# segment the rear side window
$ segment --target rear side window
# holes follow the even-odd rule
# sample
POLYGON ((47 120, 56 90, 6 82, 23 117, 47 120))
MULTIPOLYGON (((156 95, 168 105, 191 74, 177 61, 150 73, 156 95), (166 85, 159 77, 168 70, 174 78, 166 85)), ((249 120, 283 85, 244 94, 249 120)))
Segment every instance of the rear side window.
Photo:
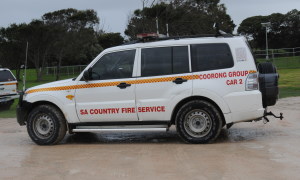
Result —
POLYGON ((188 51, 188 47, 186 46, 182 46, 184 47, 173 47, 173 53, 172 51, 173 57, 173 74, 188 73, 189 71, 189 62, 188 51))
POLYGON ((198 71, 203 71, 221 69, 229 68, 233 67, 234 64, 232 55, 229 47, 228 44, 223 43, 219 43, 217 44, 201 44, 191 45, 191 46, 192 68, 193 72, 198 71))
POLYGON ((16 80, 13 75, 12 75, 10 71, 4 70, 5 71, 0 71, 0 82, 13 81, 15 81, 16 80))
POLYGON ((144 76, 155 76, 173 74, 188 73, 189 71, 188 46, 180 46, 178 47, 168 47, 152 48, 142 49, 141 66, 142 66, 141 71, 141 75, 144 76))

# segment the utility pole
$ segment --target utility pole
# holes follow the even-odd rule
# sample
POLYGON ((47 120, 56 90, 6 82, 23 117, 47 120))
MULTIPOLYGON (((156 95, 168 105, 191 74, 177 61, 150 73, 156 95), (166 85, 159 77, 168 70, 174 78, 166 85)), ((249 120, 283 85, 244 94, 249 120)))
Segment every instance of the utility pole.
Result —
POLYGON ((271 23, 269 22, 265 22, 267 23, 261 23, 262 26, 266 28, 266 60, 270 59, 269 58, 268 47, 268 27, 270 27, 271 23))
POLYGON ((156 25, 157 33, 159 36, 159 28, 158 21, 158 17, 156 15, 156 25))
POLYGON ((167 22, 166 27, 167 33, 167 37, 169 37, 169 26, 167 22))
POLYGON ((143 3, 142 16, 142 20, 143 26, 142 24, 143 28, 143 33, 145 33, 145 27, 144 16, 144 12, 145 0, 143 0, 142 3, 143 3))

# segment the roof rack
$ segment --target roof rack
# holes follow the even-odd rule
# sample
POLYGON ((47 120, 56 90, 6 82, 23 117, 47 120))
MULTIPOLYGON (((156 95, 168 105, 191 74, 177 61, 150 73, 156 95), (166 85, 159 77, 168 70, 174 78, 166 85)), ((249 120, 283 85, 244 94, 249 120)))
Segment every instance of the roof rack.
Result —
POLYGON ((123 44, 126 45, 139 43, 152 42, 168 40, 172 40, 170 39, 177 40, 191 38, 211 37, 223 37, 227 38, 229 37, 233 37, 233 35, 232 34, 228 34, 223 31, 219 30, 218 30, 216 34, 207 34, 191 35, 181 36, 163 37, 159 37, 159 35, 155 33, 145 33, 137 35, 137 37, 140 39, 132 41, 123 44))

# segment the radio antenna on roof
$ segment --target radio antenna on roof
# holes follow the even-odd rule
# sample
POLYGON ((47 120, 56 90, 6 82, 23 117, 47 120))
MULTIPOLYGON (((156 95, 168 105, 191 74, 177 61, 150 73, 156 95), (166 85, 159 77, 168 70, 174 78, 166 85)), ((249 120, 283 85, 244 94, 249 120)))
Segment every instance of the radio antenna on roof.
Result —
POLYGON ((233 35, 231 34, 229 34, 221 30, 220 29, 218 21, 217 23, 214 23, 213 28, 214 28, 216 32, 215 37, 221 37, 219 36, 224 37, 233 37, 233 35))

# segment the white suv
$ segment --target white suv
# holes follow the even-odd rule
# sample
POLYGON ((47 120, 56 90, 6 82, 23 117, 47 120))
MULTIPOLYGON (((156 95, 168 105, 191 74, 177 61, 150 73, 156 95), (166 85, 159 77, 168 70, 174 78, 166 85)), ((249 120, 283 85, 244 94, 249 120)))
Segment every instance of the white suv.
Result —
POLYGON ((9 109, 12 104, 13 104, 14 100, 15 99, 19 97, 17 90, 17 85, 18 83, 15 77, 11 71, 9 69, 5 68, 0 68, 0 109, 9 109))
POLYGON ((66 130, 70 133, 112 131, 126 131, 163 129, 168 130, 170 126, 175 125, 179 135, 187 143, 209 143, 217 138, 221 130, 225 125, 229 127, 236 122, 243 122, 262 119, 266 114, 266 107, 275 104, 278 96, 278 75, 275 67, 271 64, 265 63, 259 66, 261 73, 257 73, 257 66, 250 50, 244 37, 204 37, 198 38, 169 39, 161 41, 130 44, 107 49, 97 56, 77 78, 45 84, 28 89, 20 99, 18 111, 18 121, 20 125, 27 125, 29 135, 34 142, 40 145, 56 144, 65 136, 66 130))

